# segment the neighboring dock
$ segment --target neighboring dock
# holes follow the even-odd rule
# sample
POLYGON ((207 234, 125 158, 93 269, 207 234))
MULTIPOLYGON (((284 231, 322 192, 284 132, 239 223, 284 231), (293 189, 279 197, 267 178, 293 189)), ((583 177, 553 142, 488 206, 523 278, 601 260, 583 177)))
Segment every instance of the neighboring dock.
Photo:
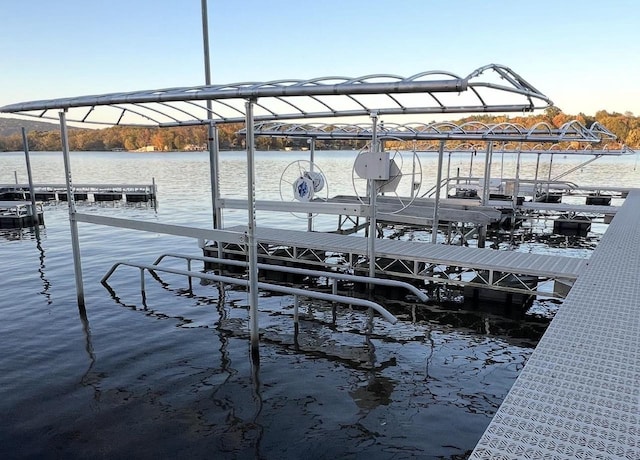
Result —
MULTIPOLYGON (((157 189, 155 183, 148 184, 73 184, 74 201, 92 201, 97 202, 110 201, 143 202, 156 201, 157 189)), ((33 189, 36 201, 68 201, 66 184, 34 184, 33 189)), ((30 200, 30 188, 28 184, 0 184, 0 200, 30 200)))
POLYGON ((504 458, 565 458, 640 459, 640 283, 637 278, 640 267, 640 190, 636 189, 629 194, 547 330, 471 455, 471 459, 504 458))
POLYGON ((44 224, 43 208, 41 203, 36 203, 34 211, 32 202, 20 201, 0 201, 0 228, 16 228, 31 227, 37 224, 44 224))

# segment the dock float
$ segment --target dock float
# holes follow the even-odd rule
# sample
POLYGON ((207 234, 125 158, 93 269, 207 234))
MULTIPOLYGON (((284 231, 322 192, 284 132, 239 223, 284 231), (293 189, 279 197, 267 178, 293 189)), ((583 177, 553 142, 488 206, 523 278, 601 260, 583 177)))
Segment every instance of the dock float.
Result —
POLYGON ((36 222, 40 224, 44 224, 43 208, 41 203, 36 203, 35 214, 31 202, 21 201, 0 201, 0 228, 16 228, 31 227, 36 225, 36 222))
POLYGON ((640 188, 631 191, 580 275, 471 455, 471 459, 569 458, 640 459, 640 282, 637 275, 640 265, 640 188))

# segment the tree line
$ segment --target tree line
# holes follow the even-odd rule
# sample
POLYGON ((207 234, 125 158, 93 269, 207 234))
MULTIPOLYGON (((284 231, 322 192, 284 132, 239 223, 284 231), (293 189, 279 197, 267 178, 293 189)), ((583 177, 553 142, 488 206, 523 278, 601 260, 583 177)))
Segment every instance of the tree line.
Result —
MULTIPOLYGON (((101 129, 82 129, 70 128, 69 133, 69 148, 74 151, 100 151, 121 150, 136 151, 152 146, 154 150, 163 151, 203 150, 207 148, 207 126, 198 126, 163 128, 155 128, 117 126, 101 129)), ((558 128, 570 120, 577 120, 588 128, 596 121, 618 136, 617 144, 623 144, 633 148, 640 148, 640 118, 629 112, 623 114, 601 110, 590 116, 581 113, 577 115, 569 115, 554 106, 540 114, 526 116, 512 117, 485 115, 476 115, 457 120, 456 124, 468 121, 477 121, 489 124, 493 123, 510 122, 529 127, 543 121, 558 128)), ((61 149, 60 130, 32 130, 27 133, 30 151, 57 151, 61 149)), ((239 150, 245 148, 244 136, 238 134, 243 124, 218 124, 220 150, 239 150)), ((307 147, 307 139, 298 139, 258 136, 256 140, 256 150, 267 150, 302 149, 307 147)), ((318 140, 315 147, 319 149, 355 149, 363 147, 363 141, 345 140, 334 140, 324 141, 318 140)), ((19 151, 23 149, 21 133, 0 136, 0 151, 19 151)))

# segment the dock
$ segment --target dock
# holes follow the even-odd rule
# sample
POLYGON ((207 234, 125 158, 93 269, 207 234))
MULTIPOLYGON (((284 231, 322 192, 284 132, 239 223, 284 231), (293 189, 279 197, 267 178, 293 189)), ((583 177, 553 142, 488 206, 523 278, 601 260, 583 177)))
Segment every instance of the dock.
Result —
POLYGON ((34 213, 32 202, 22 201, 0 201, 0 228, 16 228, 31 227, 36 225, 36 222, 43 225, 44 221, 43 209, 42 204, 37 202, 34 213))
MULTIPOLYGON (((88 201, 101 202, 108 201, 147 202, 156 200, 157 190, 155 183, 150 184, 73 184, 74 201, 88 201)), ((41 201, 68 201, 66 184, 33 184, 35 199, 41 201)), ((30 189, 29 184, 0 184, 0 200, 30 200, 30 189)))
MULTIPOLYGON (((382 276, 460 286, 467 286, 532 295, 542 295, 563 298, 564 290, 554 293, 537 291, 537 283, 531 284, 531 276, 538 281, 553 280, 570 285, 578 276, 588 261, 584 259, 437 244, 420 241, 410 241, 386 239, 376 239, 376 273, 382 276)), ((368 246, 367 238, 355 235, 300 231, 260 227, 256 231, 260 256, 263 260, 276 263, 286 263, 339 268, 344 266, 336 262, 332 264, 328 259, 338 256, 350 267, 355 267, 357 271, 366 272, 368 265, 358 266, 358 262, 367 256, 368 246)), ((246 246, 230 243, 223 245, 223 253, 246 256, 246 246)), ((211 246, 204 249, 205 255, 217 255, 217 249, 211 246)), ((225 229, 234 232, 244 232, 246 227, 237 226, 225 229)))
POLYGON ((631 192, 621 207, 547 330, 471 455, 471 459, 504 458, 569 458, 640 459, 640 283, 637 278, 640 262, 640 189, 631 192))

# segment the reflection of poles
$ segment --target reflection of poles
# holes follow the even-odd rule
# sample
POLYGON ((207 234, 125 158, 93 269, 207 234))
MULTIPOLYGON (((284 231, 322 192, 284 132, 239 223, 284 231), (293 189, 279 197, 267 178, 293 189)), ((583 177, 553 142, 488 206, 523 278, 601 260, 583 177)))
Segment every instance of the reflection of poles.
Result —
POLYGON ((36 205, 33 180, 30 159, 28 140, 25 128, 23 127, 21 128, 23 143, 28 179, 29 188, 30 192, 31 210, 36 236, 39 236, 39 218, 36 205))
POLYGON ((436 183, 435 198, 433 219, 432 228, 432 237, 431 241, 434 245, 437 241, 438 228, 439 220, 439 206, 441 186, 442 174, 442 169, 444 146, 444 141, 440 141, 439 147, 438 158, 438 162, 436 183))
POLYGON ((71 234, 72 250, 73 256, 77 301, 79 308, 84 308, 85 304, 82 274, 81 260, 79 243, 78 228, 76 218, 75 200, 72 191, 72 181, 70 159, 66 115, 65 111, 59 111, 63 157, 64 161, 68 206, 71 234))
POLYGON ((45 275, 44 267, 45 255, 44 249, 42 248, 40 235, 36 231, 36 246, 40 254, 39 259, 39 276, 42 281, 43 285, 43 289, 42 294, 46 297, 48 306, 52 303, 51 296, 49 291, 51 284, 45 275))
POLYGON ((245 105, 246 109, 246 138, 247 160, 248 204, 248 222, 247 241, 249 261, 248 273, 249 283, 249 305, 250 309, 249 316, 250 339, 251 355, 253 360, 257 362, 259 359, 259 340, 258 317, 258 277, 256 227, 255 184, 255 150, 254 123, 253 108, 254 100, 247 100, 245 105))

